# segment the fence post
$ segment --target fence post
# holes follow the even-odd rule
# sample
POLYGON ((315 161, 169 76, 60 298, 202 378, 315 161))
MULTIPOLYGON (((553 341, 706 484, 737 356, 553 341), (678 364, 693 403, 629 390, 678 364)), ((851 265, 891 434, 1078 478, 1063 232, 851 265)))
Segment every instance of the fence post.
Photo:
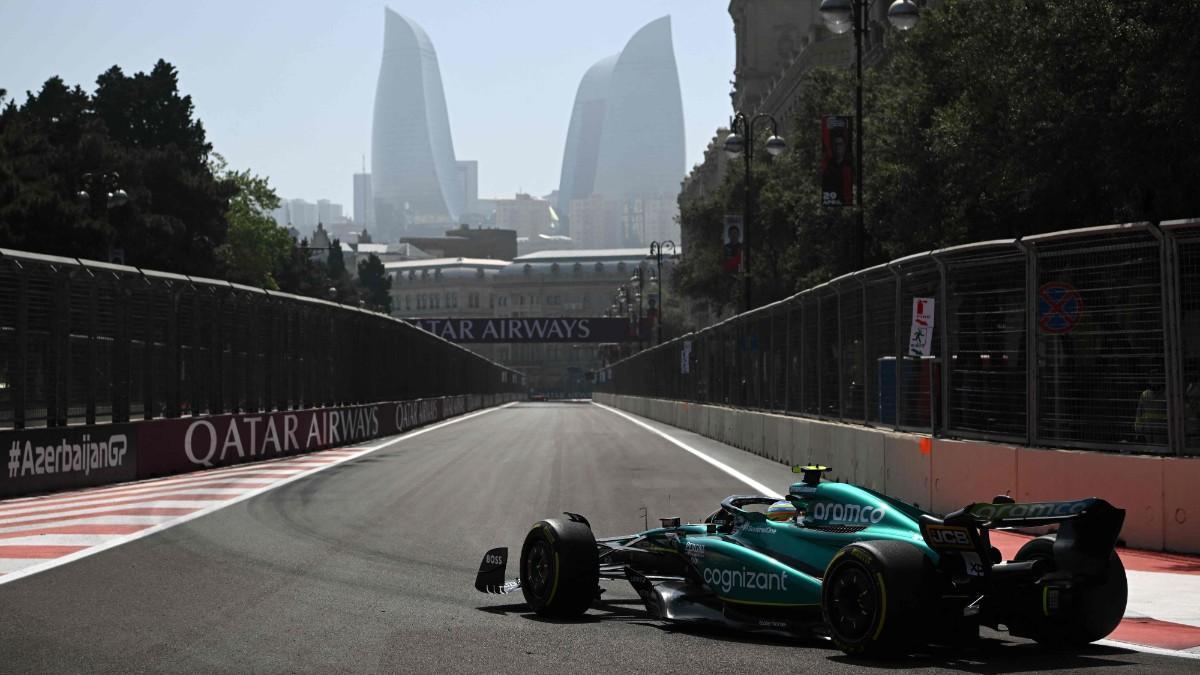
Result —
POLYGON ((150 420, 155 417, 155 406, 153 385, 155 380, 154 363, 155 332, 154 327, 161 318, 154 316, 155 303, 154 298, 156 289, 154 283, 144 277, 141 280, 144 286, 145 292, 143 324, 141 328, 143 339, 142 389, 143 409, 143 419, 150 420))
POLYGON ((59 269, 54 276, 54 313, 51 319, 51 331, 49 348, 54 363, 47 367, 47 427, 68 426, 68 406, 69 386, 71 374, 70 367, 70 272, 59 269))
MULTIPOLYGON (((940 325, 940 345, 939 354, 941 362, 939 370, 939 399, 938 414, 941 418, 935 421, 932 406, 930 412, 932 430, 931 435, 935 435, 940 421, 940 426, 943 431, 948 427, 949 419, 949 399, 951 366, 949 337, 950 339, 948 303, 949 292, 948 287, 948 269, 946 263, 935 254, 931 255, 939 271, 939 288, 937 306, 934 311, 940 316, 936 324, 940 325)), ((930 390, 932 394, 934 382, 930 382, 930 390)), ((934 370, 931 366, 930 375, 932 380, 934 370)))
POLYGON ((862 330, 861 346, 862 350, 862 367, 861 371, 862 385, 863 417, 861 422, 865 425, 869 425, 870 387, 871 379, 869 357, 869 336, 868 299, 867 284, 862 278, 862 271, 854 273, 854 279, 860 284, 861 300, 862 330))
POLYGON ((818 417, 824 417, 823 402, 823 392, 822 359, 824 344, 822 325, 822 305, 819 291, 816 295, 816 307, 817 311, 816 324, 817 343, 816 356, 816 413, 818 417))
POLYGON ((790 302, 783 303, 784 329, 783 335, 784 339, 784 346, 783 375, 784 379, 783 414, 789 413, 791 409, 791 386, 792 368, 791 337, 792 333, 791 318, 792 310, 790 306, 790 302))
POLYGON ((125 423, 129 421, 130 409, 130 340, 129 313, 130 295, 127 277, 122 274, 115 278, 115 294, 116 334, 113 347, 111 377, 113 386, 111 419, 112 423, 125 423))
POLYGON ((167 348, 166 361, 170 370, 165 379, 166 387, 166 418, 176 418, 180 417, 182 384, 181 379, 183 366, 182 351, 179 336, 179 325, 180 315, 179 308, 181 295, 179 287, 172 283, 167 298, 168 315, 167 324, 167 348))
POLYGON ((903 289, 902 276, 895 268, 893 264, 889 262, 888 269, 895 277, 895 309, 893 317, 894 343, 895 349, 894 372, 895 404, 893 424, 895 430, 899 430, 901 425, 901 415, 903 406, 902 393, 902 374, 903 356, 906 351, 904 347, 904 332, 901 328, 903 301, 903 289))
POLYGON ((1160 279, 1163 325, 1167 407, 1167 424, 1168 449, 1171 454, 1184 455, 1186 443, 1186 406, 1184 364, 1182 356, 1180 295, 1179 290, 1179 269, 1177 241, 1172 233, 1161 229, 1157 224, 1151 224, 1150 230, 1159 242, 1160 254, 1160 279))
POLYGON ((1038 255, 1036 247, 1018 239, 1015 243, 1025 254, 1026 266, 1025 290, 1026 312, 1025 322, 1026 344, 1026 425, 1027 445, 1036 446, 1038 442, 1038 417, 1039 413, 1038 382, 1039 375, 1037 345, 1038 324, 1037 313, 1038 275, 1038 255))
POLYGON ((808 320, 806 303, 807 299, 807 291, 798 298, 798 306, 800 310, 800 325, 798 329, 800 333, 799 376, 799 400, 797 408, 799 413, 804 414, 806 378, 805 368, 807 356, 806 334, 805 325, 808 320))
POLYGON ((9 358, 9 385, 12 389, 11 398, 13 409, 13 429, 24 429, 26 424, 26 372, 29 361, 28 348, 28 278, 29 270, 14 261, 18 280, 15 313, 15 323, 16 359, 9 358))
POLYGON ((97 388, 97 325, 98 279, 91 270, 85 270, 90 277, 88 285, 87 330, 87 348, 85 366, 87 372, 86 381, 86 424, 91 425, 96 424, 97 388))
POLYGON ((840 285, 835 283, 834 288, 836 300, 837 316, 837 343, 835 347, 838 385, 837 393, 838 403, 838 420, 845 420, 846 376, 843 360, 845 338, 842 329, 842 295, 840 285))

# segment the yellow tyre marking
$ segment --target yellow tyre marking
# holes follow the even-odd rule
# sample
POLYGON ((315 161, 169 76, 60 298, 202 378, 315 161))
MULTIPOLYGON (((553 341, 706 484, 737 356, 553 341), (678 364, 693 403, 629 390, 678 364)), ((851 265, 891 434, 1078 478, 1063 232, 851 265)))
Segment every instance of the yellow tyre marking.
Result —
POLYGON ((878 640, 882 632, 886 619, 887 606, 886 589, 883 578, 881 573, 876 573, 880 594, 880 601, 881 610, 879 613, 880 618, 878 626, 872 638, 874 640, 878 640))
POLYGON ((559 580, 559 557, 557 551, 554 554, 554 582, 552 586, 551 592, 546 602, 547 605, 551 603, 555 597, 559 580))

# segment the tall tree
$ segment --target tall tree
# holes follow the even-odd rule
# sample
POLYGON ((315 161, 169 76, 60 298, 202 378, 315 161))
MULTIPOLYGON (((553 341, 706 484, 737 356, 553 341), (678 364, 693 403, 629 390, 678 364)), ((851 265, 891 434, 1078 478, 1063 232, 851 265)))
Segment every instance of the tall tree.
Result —
POLYGON ((219 273, 215 250, 226 237, 225 210, 237 186, 212 174, 208 161, 211 150, 200 122, 194 119, 191 98, 179 93, 175 68, 160 59, 149 74, 140 72, 130 77, 114 66, 98 78, 96 92, 90 96, 77 86, 70 88, 58 77, 50 78, 37 94, 29 93, 23 105, 8 104, 0 115, 0 176, 5 198, 0 200, 0 240, 5 245, 70 256, 106 259, 111 249, 122 249, 129 264, 208 276, 219 273), (131 196, 127 204, 110 208, 106 192, 121 188, 131 196), (80 201, 74 196, 83 189, 91 194, 91 200, 80 201), (120 176, 103 183, 100 176, 120 176), (83 179, 87 173, 95 180, 89 184, 83 179))
POLYGON ((359 284, 364 290, 364 300, 367 307, 376 311, 391 314, 392 302, 390 292, 392 285, 392 279, 387 276, 383 263, 374 253, 358 263, 358 272, 359 284))
POLYGON ((249 171, 234 171, 229 169, 221 156, 215 153, 212 165, 214 174, 233 183, 237 188, 237 193, 230 201, 225 216, 229 228, 225 243, 217 248, 217 256, 223 265, 225 278, 237 282, 272 289, 280 289, 278 278, 296 243, 287 231, 276 223, 269 213, 280 205, 280 200, 266 178, 254 175, 249 171))
MULTIPOLYGON (((941 246, 1107 223, 1200 216, 1200 194, 1193 179, 1200 171, 1200 45, 1200 0, 1163 3, 1155 0, 1000 0, 985 3, 948 0, 923 10, 917 29, 889 40, 889 52, 881 68, 868 71, 865 82, 864 155, 866 263, 871 264, 941 246)), ((818 117, 852 111, 853 80, 847 70, 818 68, 801 76, 799 105, 788 140, 789 150, 768 168, 765 161, 756 168, 753 266, 756 299, 760 304, 852 270, 854 209, 820 207, 817 180, 820 152, 818 117)), ((719 284, 720 213, 741 211, 742 170, 733 166, 724 185, 702 205, 684 205, 680 216, 692 243, 680 273, 683 292, 730 304, 732 284, 719 284)))

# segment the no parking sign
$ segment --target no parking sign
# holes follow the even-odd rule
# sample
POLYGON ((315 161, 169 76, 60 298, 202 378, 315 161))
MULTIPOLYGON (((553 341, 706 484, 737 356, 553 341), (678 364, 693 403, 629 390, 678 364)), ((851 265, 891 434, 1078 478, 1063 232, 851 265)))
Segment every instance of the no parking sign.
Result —
POLYGON ((1039 289, 1037 301, 1038 325, 1041 332, 1053 334, 1067 334, 1080 322, 1083 311, 1083 301, 1076 289, 1068 283, 1055 281, 1046 283, 1039 289))

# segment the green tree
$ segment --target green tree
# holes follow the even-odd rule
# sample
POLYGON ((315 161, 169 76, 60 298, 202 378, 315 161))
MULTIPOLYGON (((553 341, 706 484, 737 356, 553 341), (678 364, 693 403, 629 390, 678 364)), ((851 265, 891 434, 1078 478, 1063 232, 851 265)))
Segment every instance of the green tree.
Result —
POLYGON ((230 201, 225 216, 228 226, 226 242, 217 248, 217 256, 223 265, 225 278, 235 282, 271 289, 280 289, 278 278, 296 243, 285 229, 279 226, 268 213, 279 206, 280 200, 266 178, 254 175, 249 171, 231 171, 221 156, 215 153, 212 163, 213 173, 234 184, 238 191, 230 201))
POLYGON ((369 308, 376 311, 391 314, 392 302, 390 292, 392 285, 392 279, 388 277, 382 262, 374 253, 358 263, 358 274, 359 284, 363 290, 365 304, 369 308))
POLYGON ((49 78, 37 94, 29 93, 23 105, 7 104, 0 114, 0 244, 61 255, 106 259, 110 249, 122 249, 129 264, 212 277, 220 271, 214 252, 226 237, 225 210, 236 189, 232 182, 214 176, 208 164, 211 149, 200 121, 193 119, 192 99, 179 93, 177 73, 171 65, 159 60, 149 74, 140 72, 130 77, 114 66, 98 78, 96 92, 90 96, 79 87, 69 87, 58 77, 49 78), (107 209, 103 193, 118 186, 131 196, 126 205, 107 209), (119 179, 109 185, 85 185, 83 175, 119 174, 119 179), (85 188, 93 194, 91 202, 81 203, 74 195, 85 188))
MULTIPOLYGON (((870 265, 924 250, 963 243, 1108 223, 1200 216, 1200 196, 1191 177, 1200 175, 1200 47, 1200 1, 1110 0, 949 0, 924 10, 916 30, 891 36, 884 65, 866 72, 864 125, 865 263, 870 265)), ((853 79, 846 69, 818 68, 801 76, 799 105, 788 135, 789 150, 772 163, 756 162, 753 266, 756 304, 762 304, 853 270, 855 221, 853 208, 824 208, 819 204, 820 115, 852 113, 853 79)), ((680 217, 692 243, 680 271, 681 291, 734 307, 733 279, 719 272, 720 217, 741 211, 742 169, 733 164, 724 185, 700 205, 683 205, 680 217)))

